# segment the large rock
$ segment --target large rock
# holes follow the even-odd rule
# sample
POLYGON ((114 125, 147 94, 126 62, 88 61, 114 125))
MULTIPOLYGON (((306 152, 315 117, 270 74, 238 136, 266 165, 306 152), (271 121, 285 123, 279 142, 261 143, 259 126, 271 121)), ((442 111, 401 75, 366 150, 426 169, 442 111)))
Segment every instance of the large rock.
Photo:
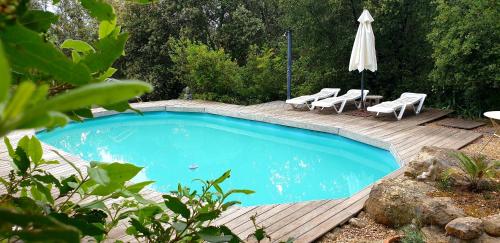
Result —
POLYGON ((431 225, 435 225, 444 226, 448 223, 454 219, 465 216, 464 211, 460 208, 456 207, 454 203, 451 198, 445 197, 431 198, 433 197, 425 197, 422 202, 421 206, 416 210, 419 210, 422 223, 431 225))
POLYGON ((500 237, 494 237, 487 235, 489 234, 483 233, 476 241, 479 243, 496 243, 500 242, 500 237))
POLYGON ((436 226, 425 226, 427 227, 423 227, 420 229, 426 242, 439 243, 448 243, 450 237, 446 236, 445 232, 444 232, 443 228, 436 226))
POLYGON ((465 216, 463 210, 455 206, 454 202, 449 198, 444 197, 434 198, 426 195, 435 189, 426 183, 404 178, 398 178, 391 180, 385 180, 374 186, 371 191, 368 199, 365 204, 366 213, 378 223, 393 227, 402 226, 411 223, 414 219, 425 225, 438 225, 443 226, 452 220, 456 218, 465 216))
POLYGON ((445 228, 447 234, 460 239, 465 240, 471 240, 480 237, 483 232, 482 220, 477 218, 471 217, 460 217, 462 218, 457 218, 448 223, 445 228))
MULTIPOLYGON (((464 240, 454 237, 448 237, 449 239, 448 243, 499 243, 500 241, 500 237, 492 237, 485 233, 483 233, 480 237, 472 240, 464 240)), ((433 243, 435 242, 430 241, 429 243, 431 242, 433 243)))
POLYGON ((430 146, 424 146, 413 161, 409 162, 405 170, 404 175, 412 178, 416 178, 423 173, 429 171, 429 168, 433 163, 437 174, 441 173, 445 170, 452 168, 452 169, 456 169, 458 165, 458 160, 450 154, 457 152, 456 150, 447 149, 430 146))
POLYGON ((411 223, 412 219, 416 218, 418 209, 422 204, 424 199, 428 198, 427 193, 433 190, 432 187, 422 182, 400 178, 389 180, 384 180, 373 187, 371 191, 368 199, 365 204, 365 208, 368 215, 378 223, 394 227, 395 226, 402 226, 411 223))
POLYGON ((487 234, 494 236, 500 236, 500 213, 498 214, 489 216, 482 219, 483 221, 484 229, 487 234))

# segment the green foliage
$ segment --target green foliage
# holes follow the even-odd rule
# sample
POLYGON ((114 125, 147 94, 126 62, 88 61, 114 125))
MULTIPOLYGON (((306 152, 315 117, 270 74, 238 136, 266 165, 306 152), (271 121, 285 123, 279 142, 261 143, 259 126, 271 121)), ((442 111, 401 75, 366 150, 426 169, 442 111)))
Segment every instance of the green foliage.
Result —
POLYGON ((131 164, 111 163, 92 163, 87 168, 87 174, 74 167, 77 175, 73 174, 63 178, 56 178, 43 166, 60 163, 56 161, 47 161, 42 158, 43 153, 40 142, 34 137, 26 136, 20 139, 14 150, 8 138, 4 136, 4 140, 13 164, 13 169, 10 173, 8 180, 2 180, 6 193, 0 196, 0 214, 2 214, 2 228, 0 232, 0 238, 18 238, 26 240, 43 239, 59 242, 79 242, 81 237, 86 236, 92 237, 98 240, 103 240, 108 232, 117 225, 119 220, 127 216, 129 212, 125 210, 125 205, 129 206, 130 202, 126 201, 119 203, 106 203, 118 198, 133 199, 137 202, 148 202, 139 194, 144 186, 130 188, 130 180, 142 169, 131 164), (58 194, 50 193, 57 188, 58 194))
POLYGON ((500 161, 488 161, 485 156, 480 155, 473 157, 468 156, 461 152, 452 154, 457 158, 459 162, 460 168, 463 172, 466 178, 469 182, 472 189, 475 190, 479 190, 480 182, 484 179, 486 179, 494 177, 496 173, 496 169, 500 166, 500 161))
POLYGON ((483 111, 497 108, 500 101, 500 76, 498 75, 500 55, 500 45, 497 40, 500 39, 500 25, 498 18, 500 11, 500 5, 499 1, 481 0, 464 0, 452 1, 436 0, 437 12, 432 24, 432 30, 427 37, 432 45, 435 67, 430 75, 435 93, 441 104, 455 108, 461 113, 470 116, 480 116, 483 111))
POLYGON ((421 231, 416 227, 412 225, 409 225, 402 228, 402 231, 404 235, 400 241, 402 243, 425 243, 424 237, 421 231))
POLYGON ((447 191, 451 189, 455 182, 452 176, 453 172, 454 174, 453 170, 449 169, 444 171, 438 176, 437 181, 437 185, 440 190, 447 191))
POLYGON ((83 40, 71 39, 63 41, 59 48, 46 38, 49 27, 57 18, 53 13, 40 10, 27 10, 27 0, 11 5, 15 8, 1 13, 0 26, 0 136, 4 138, 12 169, 6 178, 0 177, 3 194, 0 195, 0 241, 45 242, 80 242, 84 239, 99 242, 107 240, 108 233, 123 221, 129 221, 131 225, 126 232, 139 239, 157 242, 240 242, 238 238, 225 226, 210 226, 211 222, 230 206, 240 203, 234 201, 226 202, 227 196, 237 193, 249 194, 254 192, 247 190, 231 190, 224 194, 219 184, 231 175, 227 172, 216 180, 203 182, 205 186, 201 194, 179 186, 179 192, 164 196, 163 207, 141 197, 141 191, 153 182, 149 181, 134 183, 130 181, 143 169, 134 165, 125 163, 106 163, 92 162, 84 168, 80 168, 54 151, 59 156, 75 170, 59 179, 50 172, 50 165, 59 164, 56 160, 47 161, 43 157, 42 144, 34 137, 23 136, 14 147, 6 135, 18 129, 37 128, 53 128, 65 125, 71 119, 77 121, 92 117, 91 107, 98 106, 117 111, 129 110, 128 100, 151 90, 151 86, 141 81, 105 81, 117 70, 111 66, 124 52, 124 46, 128 36, 116 23, 116 17, 113 8, 103 0, 81 0, 82 6, 99 21, 98 40, 91 44, 83 40), (67 55, 61 49, 69 50, 71 55, 67 55))
MULTIPOLYGON (((89 116, 89 108, 93 105, 99 105, 110 109, 123 110, 129 108, 127 100, 151 90, 150 86, 142 82, 132 81, 126 81, 110 83, 102 83, 112 70, 111 66, 117 58, 123 54, 123 50, 127 35, 120 32, 120 26, 114 26, 112 31, 102 38, 93 46, 81 40, 67 40, 62 47, 72 49, 72 59, 68 58, 58 47, 44 39, 43 33, 47 30, 49 25, 59 18, 52 13, 40 10, 26 10, 26 2, 22 2, 17 7, 18 21, 7 21, 3 19, 1 24, 0 39, 3 51, 0 52, 0 63, 2 67, 1 80, 0 131, 0 136, 4 136, 10 131, 18 129, 47 127, 52 128, 64 125, 71 119, 79 121, 81 116, 89 116), (49 89, 54 86, 63 85, 77 88, 58 95, 52 95, 61 91, 49 89)), ((110 6, 103 2, 95 3, 91 1, 85 1, 84 7, 94 15, 105 21, 110 21, 115 15, 110 6)))
POLYGON ((238 92, 242 87, 242 83, 239 66, 226 55, 222 49, 216 50, 210 50, 208 46, 192 42, 186 39, 178 41, 170 40, 171 49, 172 49, 171 59, 175 64, 172 69, 172 73, 174 73, 176 78, 192 89, 196 98, 202 98, 210 100, 224 100, 227 102, 238 102, 238 92))
POLYGON ((164 200, 163 204, 151 204, 140 207, 133 211, 133 215, 130 219, 130 225, 125 232, 134 236, 138 241, 155 242, 171 242, 186 241, 195 242, 205 241, 212 242, 238 242, 242 241, 225 226, 212 226, 209 224, 231 205, 239 204, 241 202, 235 201, 227 201, 229 196, 237 193, 250 194, 254 191, 244 190, 231 190, 224 192, 219 185, 231 176, 229 170, 217 179, 208 181, 199 180, 203 185, 200 193, 193 191, 186 187, 178 186, 178 190, 169 195, 163 195, 164 200))
MULTIPOLYGON (((145 80, 154 86, 156 90, 142 98, 152 100, 177 98, 184 87, 186 81, 179 78, 178 74, 171 72, 177 68, 169 55, 172 51, 167 43, 168 39, 188 39, 192 42, 207 45, 209 50, 223 50, 228 59, 232 61, 236 60, 239 66, 243 66, 251 49, 251 45, 258 45, 260 49, 271 49, 276 43, 281 41, 283 31, 279 23, 279 15, 280 9, 278 0, 251 1, 178 1, 174 1, 162 1, 149 5, 141 5, 129 4, 125 6, 125 10, 121 17, 125 29, 131 33, 126 49, 127 55, 121 59, 119 63, 121 70, 116 75, 131 78, 139 78, 145 80)), ((230 97, 223 95, 210 93, 197 97, 230 102, 241 103, 242 97, 230 97)), ((280 74, 286 70, 279 70, 280 74)))
POLYGON ((264 102, 278 99, 284 95, 285 87, 281 77, 275 73, 284 73, 284 62, 272 49, 268 49, 261 52, 255 45, 250 48, 249 55, 244 66, 240 66, 227 55, 223 49, 212 50, 208 46, 198 43, 194 43, 186 39, 175 40, 171 39, 168 44, 171 51, 170 56, 174 64, 171 70, 177 80, 192 89, 195 98, 234 103, 253 103, 264 102))

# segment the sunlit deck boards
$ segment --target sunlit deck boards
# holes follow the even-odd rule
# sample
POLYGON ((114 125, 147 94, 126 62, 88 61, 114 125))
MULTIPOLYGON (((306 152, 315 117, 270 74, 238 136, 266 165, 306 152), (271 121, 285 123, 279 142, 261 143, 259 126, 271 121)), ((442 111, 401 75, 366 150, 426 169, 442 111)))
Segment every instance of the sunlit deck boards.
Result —
MULTIPOLYGON (((417 116, 410 113, 400 121, 396 121, 393 117, 376 118, 372 117, 361 117, 339 114, 293 110, 281 101, 272 102, 249 106, 243 106, 203 101, 169 100, 170 101, 147 102, 133 105, 137 108, 146 111, 163 111, 167 110, 178 111, 204 112, 248 119, 335 133, 385 147, 389 147, 398 154, 402 162, 410 161, 423 146, 437 146, 458 149, 480 137, 480 133, 443 127, 420 126, 447 115, 448 111, 428 109, 417 116)), ((370 190, 370 186, 349 198, 338 200, 327 200, 285 204, 248 207, 233 207, 226 212, 214 223, 227 225, 244 240, 252 232, 253 226, 250 220, 250 216, 257 215, 257 224, 265 226, 274 241, 285 240, 291 237, 296 238, 295 242, 310 242, 347 220, 361 210, 370 190)), ((68 164, 62 163, 58 165, 50 165, 50 171, 56 176, 62 176, 74 172, 68 164)), ((114 238, 126 241, 135 240, 124 233, 125 225, 121 226, 109 234, 114 238)), ((57 155, 52 151, 53 147, 43 144, 46 159, 57 159, 57 155)), ((161 196, 158 192, 147 190, 144 196, 150 200, 161 201, 161 196)), ((78 166, 84 168, 86 162, 74 156, 61 152, 69 159, 78 166)), ((11 166, 7 163, 0 163, 0 176, 5 177, 8 173, 11 166)), ((8 156, 4 144, 0 143, 0 161, 7 160, 8 156)), ((25 134, 34 133, 29 131, 8 135, 15 141, 25 134)), ((110 113, 96 108, 96 115, 105 115, 110 113)), ((401 169, 388 176, 393 177, 398 176, 402 173, 401 169)))

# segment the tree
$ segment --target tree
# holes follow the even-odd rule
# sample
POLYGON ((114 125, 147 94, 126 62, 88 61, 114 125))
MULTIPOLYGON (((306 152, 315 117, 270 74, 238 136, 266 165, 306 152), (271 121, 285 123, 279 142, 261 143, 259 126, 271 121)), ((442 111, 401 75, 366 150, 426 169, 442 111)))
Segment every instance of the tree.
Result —
POLYGON ((433 88, 440 104, 457 109, 462 114, 470 116, 479 116, 485 111, 498 108, 500 101, 500 78, 499 74, 500 52, 500 45, 498 41, 500 37, 500 23, 498 19, 500 12, 500 5, 499 1, 481 0, 465 0, 451 1, 437 0, 437 14, 432 23, 432 30, 428 36, 433 48, 434 68, 430 75, 433 84, 433 88))
POLYGON ((204 181, 201 194, 179 185, 178 191, 163 196, 163 207, 142 197, 140 191, 153 181, 134 183, 130 181, 143 169, 132 164, 91 162, 84 168, 79 168, 56 152, 60 157, 74 169, 74 173, 57 179, 46 166, 60 163, 56 160, 44 160, 41 142, 35 137, 24 136, 13 146, 6 135, 20 129, 44 128, 49 129, 64 126, 71 120, 80 121, 84 118, 92 118, 91 106, 100 106, 108 110, 123 111, 131 108, 127 100, 152 90, 151 86, 141 81, 106 81, 117 70, 111 67, 116 59, 122 55, 127 36, 116 23, 116 15, 111 5, 99 0, 80 0, 81 5, 99 22, 98 39, 91 44, 81 40, 67 39, 58 46, 46 39, 48 28, 59 19, 53 12, 28 8, 29 1, 6 0, 0 4, 0 137, 4 138, 6 151, 1 151, 10 157, 11 170, 8 176, 0 178, 2 189, 0 196, 0 242, 67 242, 76 243, 90 240, 100 242, 106 240, 108 232, 125 219, 131 224, 126 232, 141 241, 158 242, 237 242, 242 241, 226 227, 209 225, 211 221, 216 218, 230 206, 239 203, 235 201, 226 202, 228 195, 236 193, 250 194, 254 192, 247 190, 232 190, 225 193, 219 185, 230 176, 230 170, 215 180, 204 181), (68 88, 63 92, 49 92, 50 85, 65 84, 68 88), (64 54, 62 49, 67 49, 71 53, 70 57, 64 54))

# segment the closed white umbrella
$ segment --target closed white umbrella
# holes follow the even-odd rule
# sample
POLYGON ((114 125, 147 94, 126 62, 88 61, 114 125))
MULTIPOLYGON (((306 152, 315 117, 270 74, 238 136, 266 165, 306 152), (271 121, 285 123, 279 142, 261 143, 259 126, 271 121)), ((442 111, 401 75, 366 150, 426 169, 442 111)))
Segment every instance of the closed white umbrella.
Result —
POLYGON ((358 21, 360 24, 358 28, 350 59, 349 67, 349 71, 357 70, 362 73, 361 84, 361 92, 362 105, 364 108, 364 96, 363 98, 364 90, 364 70, 369 70, 373 72, 377 71, 377 64, 375 46, 375 39, 371 24, 374 20, 366 8, 358 19, 358 21))

